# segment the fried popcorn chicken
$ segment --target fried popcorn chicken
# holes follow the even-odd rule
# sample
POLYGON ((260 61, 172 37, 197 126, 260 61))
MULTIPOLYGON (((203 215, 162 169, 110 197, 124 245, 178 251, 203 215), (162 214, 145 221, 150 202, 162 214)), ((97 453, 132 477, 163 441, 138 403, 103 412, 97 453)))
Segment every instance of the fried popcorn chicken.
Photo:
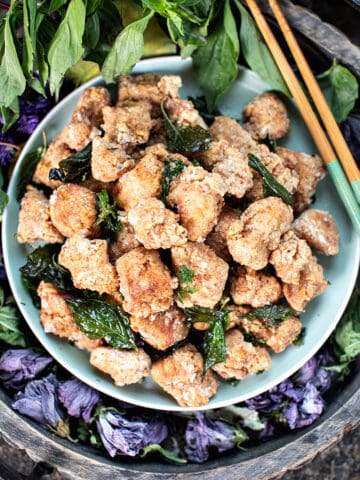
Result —
POLYGON ((37 292, 40 298, 41 303, 40 316, 40 320, 46 333, 51 333, 63 338, 67 338, 79 348, 91 351, 103 344, 101 339, 90 340, 80 329, 73 320, 72 312, 64 298, 66 294, 50 283, 41 281, 38 287, 37 292))
POLYGON ((300 280, 300 275, 305 266, 312 261, 312 253, 310 248, 306 241, 301 239, 292 230, 288 230, 282 237, 278 247, 271 254, 269 261, 274 266, 277 275, 283 282, 293 284, 298 284, 300 280))
POLYGON ((226 353, 226 361, 216 364, 211 368, 224 379, 234 379, 241 380, 251 373, 261 372, 270 368, 271 359, 267 351, 263 348, 257 347, 250 343, 245 341, 242 333, 237 329, 232 329, 225 333, 226 353))
POLYGON ((94 179, 104 182, 112 182, 116 180, 129 170, 134 167, 135 161, 127 154, 126 150, 123 146, 113 142, 109 142, 108 138, 99 136, 93 139, 91 161, 91 172, 94 179))
POLYGON ((226 235, 228 230, 230 226, 234 221, 238 220, 240 216, 240 212, 225 205, 221 211, 219 216, 218 221, 214 228, 208 235, 206 239, 206 244, 210 246, 213 249, 217 256, 228 262, 232 261, 232 258, 228 249, 226 241, 226 235))
POLYGON ((318 184, 324 177, 326 173, 325 165, 320 156, 316 155, 309 155, 305 153, 296 152, 282 147, 277 147, 277 153, 284 161, 286 166, 296 171, 299 178, 299 182, 294 195, 294 211, 299 212, 301 211, 310 204, 315 193, 318 184))
POLYGON ((216 223, 224 202, 223 198, 226 188, 222 179, 218 174, 213 174, 208 172, 201 167, 189 166, 183 170, 181 174, 172 181, 169 194, 167 198, 169 205, 176 208, 179 215, 181 224, 185 227, 188 233, 188 239, 192 241, 204 241, 206 237, 216 223))
POLYGON ((151 104, 146 101, 140 101, 136 103, 129 103, 124 106, 117 106, 113 107, 109 106, 104 107, 103 112, 104 122, 102 127, 105 132, 106 138, 110 141, 121 145, 130 144, 134 145, 146 143, 148 141, 152 124, 150 115, 151 111, 151 104))
POLYGON ((71 149, 68 145, 64 143, 61 134, 56 136, 50 144, 43 156, 40 160, 36 167, 33 177, 33 181, 36 183, 43 184, 51 188, 55 188, 59 186, 62 182, 55 180, 49 180, 49 173, 52 168, 58 168, 60 161, 65 159, 69 157, 75 153, 75 150, 71 149))
POLYGON ((146 249, 157 249, 161 248, 165 249, 174 246, 182 245, 187 242, 187 233, 185 228, 178 223, 179 215, 166 208, 163 202, 155 198, 150 198, 140 202, 128 212, 128 220, 134 230, 136 239, 140 241, 146 249))
POLYGON ((339 250, 339 236, 336 224, 332 216, 328 213, 324 211, 316 209, 308 209, 299 216, 294 222, 292 227, 298 236, 306 240, 309 244, 312 247, 326 255, 336 255, 339 250))
POLYGON ((65 240, 62 235, 53 224, 50 217, 50 212, 49 201, 43 193, 30 185, 26 186, 26 193, 22 199, 19 214, 19 220, 17 232, 17 239, 19 243, 31 243, 42 240, 48 243, 61 243, 65 240))
POLYGON ((180 309, 173 305, 168 311, 153 314, 147 317, 139 317, 131 316, 130 321, 131 327, 134 332, 138 332, 145 342, 146 342, 154 348, 160 350, 165 350, 176 343, 186 338, 189 331, 189 327, 186 322, 186 316, 180 309))
POLYGON ((204 307, 212 308, 220 301, 227 279, 229 267, 227 263, 216 255, 208 246, 202 243, 187 242, 184 246, 174 247, 171 250, 171 257, 174 270, 180 281, 180 289, 184 289, 189 286, 194 289, 194 293, 184 293, 181 295, 182 299, 178 304, 182 307, 190 307, 197 305, 204 307), (190 284, 182 281, 179 271, 182 265, 194 272, 193 278, 190 284))
POLYGON ((214 121, 209 130, 212 136, 213 142, 217 141, 226 140, 231 147, 239 149, 245 156, 255 148, 257 144, 252 138, 250 134, 235 120, 229 117, 223 116, 216 116, 214 121))
POLYGON ((323 292, 327 288, 328 284, 327 280, 324 278, 322 266, 317 263, 316 257, 312 257, 312 260, 306 264, 300 274, 299 284, 283 284, 283 290, 286 300, 293 309, 299 312, 303 311, 308 302, 323 292))
POLYGON ((290 129, 290 122, 285 104, 283 102, 277 95, 271 92, 265 92, 265 93, 255 96, 248 105, 244 108, 243 113, 245 120, 244 127, 251 135, 256 140, 262 140, 267 138, 274 139, 278 139, 287 135, 290 129))
POLYGON ((255 270, 262 270, 267 264, 271 253, 279 245, 281 235, 289 229, 293 219, 293 215, 291 207, 287 205, 278 197, 267 197, 251 204, 242 214, 239 220, 233 221, 228 230, 226 235, 228 248, 234 260, 242 265, 247 266, 255 270))
POLYGON ((211 397, 216 393, 219 383, 214 374, 209 369, 203 377, 203 359, 201 355, 192 344, 188 344, 176 350, 173 354, 156 361, 152 366, 151 373, 154 380, 157 383, 168 393, 175 398, 179 405, 183 407, 197 407, 206 405, 211 397))
POLYGON ((143 349, 139 348, 135 350, 115 349, 111 347, 98 347, 91 352, 90 357, 90 364, 101 371, 110 375, 113 380, 115 385, 119 387, 139 382, 150 374, 151 362, 150 357, 145 353, 143 349))
POLYGON ((256 271, 246 267, 238 266, 234 275, 231 276, 230 281, 231 285, 230 289, 232 298, 235 303, 239 305, 250 305, 254 308, 262 307, 266 305, 278 302, 282 296, 282 288, 280 283, 274 276, 262 271, 256 271))
POLYGON ((98 230, 95 224, 97 217, 96 197, 95 193, 88 189, 77 184, 67 183, 59 187, 52 194, 49 201, 50 205, 50 213, 52 222, 62 235, 66 237, 70 237, 76 234, 80 234, 84 236, 90 236, 95 234, 98 230))
POLYGON ((151 151, 146 153, 137 165, 133 169, 122 176, 115 185, 112 194, 118 204, 126 210, 129 210, 137 205, 142 200, 148 199, 153 197, 156 198, 160 197, 162 175, 164 167, 164 162, 157 157, 159 156, 151 151))
POLYGON ((191 100, 186 100, 179 98, 167 98, 164 103, 167 112, 170 118, 173 122, 177 122, 182 125, 199 126, 205 129, 208 129, 206 122, 202 118, 191 100))
POLYGON ((132 226, 128 221, 128 217, 126 212, 118 212, 118 218, 121 222, 122 228, 117 234, 116 241, 109 244, 109 255, 111 262, 115 262, 120 256, 132 250, 141 245, 139 241, 136 239, 134 230, 132 226))
POLYGON ((101 293, 112 293, 118 290, 119 283, 114 266, 110 264, 107 249, 107 244, 106 240, 96 239, 91 240, 77 235, 66 240, 61 249, 59 256, 59 263, 69 270, 75 287, 81 289, 87 289, 101 293))
POLYGON ((134 316, 141 316, 145 317, 154 313, 167 311, 171 306, 173 302, 173 290, 177 285, 176 280, 172 279, 171 275, 168 269, 162 262, 158 251, 154 250, 147 250, 143 247, 139 247, 121 256, 116 262, 116 268, 120 281, 120 290, 124 298, 123 306, 124 310, 134 316))

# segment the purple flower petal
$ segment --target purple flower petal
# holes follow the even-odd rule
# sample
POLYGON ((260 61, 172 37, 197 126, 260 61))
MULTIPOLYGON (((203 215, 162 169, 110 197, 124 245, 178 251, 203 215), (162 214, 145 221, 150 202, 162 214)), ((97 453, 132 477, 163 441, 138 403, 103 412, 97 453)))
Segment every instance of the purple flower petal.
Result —
POLYGON ((300 384, 305 384, 311 380, 315 375, 318 363, 316 358, 312 357, 294 376, 293 379, 295 383, 300 384))
POLYGON ((52 362, 52 358, 46 355, 34 352, 32 349, 11 349, 4 352, 0 358, 0 380, 6 388, 10 388, 14 390, 21 390, 29 380, 34 379, 36 375, 52 362))
POLYGON ((143 442, 144 440, 144 445, 155 444, 159 444, 167 438, 168 434, 168 428, 165 419, 163 418, 164 414, 160 415, 161 414, 155 414, 145 428, 143 442))
POLYGON ((93 408, 99 400, 100 396, 99 392, 88 386, 76 378, 75 377, 60 383, 58 390, 58 397, 60 401, 65 407, 67 410, 69 415, 77 418, 82 417, 85 422, 89 422, 93 408))
POLYGON ((298 406, 295 402, 291 402, 289 405, 283 408, 283 414, 286 419, 287 419, 290 429, 292 429, 296 428, 296 424, 299 417, 299 413, 298 406))
POLYGON ((310 415, 314 414, 319 416, 324 410, 325 403, 316 387, 311 383, 309 382, 306 386, 304 394, 304 398, 300 406, 301 412, 310 415))
POLYGON ((59 422, 65 420, 65 415, 58 401, 57 396, 58 381, 53 373, 48 375, 48 376, 40 380, 33 380, 26 385, 24 392, 19 392, 11 406, 16 410, 25 415, 43 424, 47 424, 54 428, 56 428, 59 422))

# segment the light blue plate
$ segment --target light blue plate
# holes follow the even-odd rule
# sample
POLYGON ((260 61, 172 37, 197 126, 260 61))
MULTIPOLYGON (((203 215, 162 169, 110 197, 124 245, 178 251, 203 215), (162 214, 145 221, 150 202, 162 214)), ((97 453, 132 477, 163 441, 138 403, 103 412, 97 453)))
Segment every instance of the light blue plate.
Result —
MULTIPOLYGON (((37 128, 24 148, 13 173, 8 192, 10 200, 3 217, 3 247, 5 264, 13 293, 21 312, 36 336, 48 352, 69 371, 86 383, 112 397, 142 406, 156 409, 177 411, 184 410, 202 410, 221 407, 239 402, 259 394, 279 383, 297 370, 313 355, 318 351, 335 327, 347 304, 355 282, 359 265, 360 243, 335 190, 329 178, 325 179, 318 190, 314 207, 326 210, 334 216, 340 233, 340 253, 334 258, 319 257, 324 268, 326 277, 331 283, 323 294, 310 303, 301 318, 306 329, 305 343, 299 347, 291 346, 284 353, 272 355, 272 365, 269 371, 259 375, 251 375, 234 387, 225 383, 221 385, 217 394, 206 407, 185 409, 180 407, 149 378, 140 384, 119 388, 114 386, 110 378, 91 367, 88 361, 88 354, 76 348, 69 343, 43 331, 39 318, 39 312, 33 305, 30 297, 22 284, 19 269, 26 261, 27 248, 17 243, 16 239, 19 205, 16 199, 16 188, 19 178, 19 170, 25 155, 43 143, 43 131, 49 142, 67 123, 82 91, 92 85, 101 84, 101 78, 96 78, 72 93, 53 109, 37 128)), ((240 69, 238 79, 221 100, 219 107, 223 114, 239 117, 244 106, 255 95, 270 88, 249 70, 240 69)), ((183 60, 178 57, 162 57, 139 62, 133 73, 156 72, 163 74, 171 73, 181 75, 184 83, 180 93, 184 97, 190 95, 194 97, 201 93, 191 68, 191 60, 183 60)), ((314 154, 316 149, 298 112, 291 102, 288 101, 291 121, 291 133, 281 144, 292 149, 314 154)))

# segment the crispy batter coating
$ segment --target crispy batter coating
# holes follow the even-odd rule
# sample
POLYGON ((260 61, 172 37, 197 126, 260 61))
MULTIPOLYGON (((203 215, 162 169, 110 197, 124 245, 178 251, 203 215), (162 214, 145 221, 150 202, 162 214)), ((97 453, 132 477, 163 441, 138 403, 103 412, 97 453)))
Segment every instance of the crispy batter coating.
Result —
POLYGON ((155 198, 150 198, 140 202, 128 212, 128 220, 134 230, 136 238, 143 244, 146 249, 157 249, 161 248, 165 249, 184 244, 187 242, 187 233, 185 228, 178 223, 179 215, 166 208, 163 202, 155 198))
POLYGON ((193 102, 190 100, 186 100, 179 98, 170 98, 172 97, 166 99, 164 103, 167 113, 172 121, 178 122, 179 124, 184 125, 196 126, 198 125, 205 129, 208 129, 207 125, 199 113, 194 106, 193 102))
POLYGON ((113 263, 122 255, 132 250, 141 245, 139 241, 136 239, 133 227, 131 225, 128 221, 127 212, 119 212, 118 217, 121 222, 123 227, 121 231, 117 233, 116 241, 110 243, 108 248, 110 260, 113 263))
POLYGON ((231 276, 230 283, 231 296, 234 302, 239 305, 250 305, 255 308, 261 307, 278 302, 282 296, 282 288, 280 283, 274 276, 262 271, 256 271, 246 267, 238 266, 234 275, 231 276))
POLYGON ((62 243, 64 239, 62 235, 53 224, 50 217, 50 210, 49 201, 43 193, 30 185, 26 186, 26 193, 22 199, 19 214, 19 220, 17 232, 17 241, 20 243, 31 243, 42 240, 48 243, 62 243))
POLYGON ((111 182, 116 180, 129 170, 134 167, 135 161, 128 155, 124 146, 109 141, 107 137, 102 137, 98 136, 93 140, 91 160, 91 172, 94 179, 104 182, 111 182))
POLYGON ((75 343, 78 348, 91 351, 103 344, 101 339, 91 340, 84 334, 74 322, 71 310, 64 299, 65 294, 50 283, 41 281, 37 290, 41 302, 40 319, 45 332, 54 334, 60 337, 66 338, 75 343))
POLYGON ((251 135, 256 140, 260 140, 268 138, 273 139, 278 139, 287 135, 290 129, 290 122, 285 104, 283 102, 277 95, 271 92, 265 92, 265 93, 255 96, 248 105, 244 108, 243 113, 245 120, 244 127, 251 135))
POLYGON ((294 212, 301 212, 306 206, 310 205, 318 184, 324 177, 326 173, 325 165, 320 156, 316 155, 309 155, 305 153, 296 152, 282 147, 277 147, 277 153, 284 161, 287 166, 297 172, 299 178, 299 182, 294 195, 294 212))
POLYGON ((255 346, 248 342, 244 341, 244 338, 239 329, 232 329, 225 333, 226 353, 226 361, 213 366, 212 369, 223 378, 241 380, 251 373, 261 372, 270 368, 271 359, 267 351, 263 348, 255 346))
POLYGON ((135 350, 115 349, 111 347, 99 347, 92 351, 90 357, 90 364, 101 371, 110 375, 113 380, 115 385, 119 387, 139 382, 150 374, 151 362, 150 357, 140 348, 135 350))
POLYGON ((151 372, 153 379, 183 407, 199 407, 207 404, 212 396, 216 393, 219 383, 214 374, 209 369, 203 377, 203 358, 193 345, 187 344, 172 354, 159 360, 153 364, 151 372))
POLYGON ((188 287, 195 289, 194 293, 182 293, 182 301, 178 300, 179 307, 190 307, 197 305, 204 307, 212 308, 220 301, 227 279, 229 268, 228 264, 220 258, 206 245, 202 243, 197 243, 189 242, 182 246, 171 248, 171 255, 173 267, 180 283, 180 289, 185 289, 188 287), (194 273, 191 283, 183 282, 179 273, 180 267, 183 265, 194 273))
POLYGON ((308 209, 301 214, 294 222, 292 227, 298 236, 306 240, 309 244, 312 247, 326 255, 336 255, 339 250, 339 235, 336 224, 332 216, 327 212, 316 209, 308 209))
POLYGON ((328 285, 328 283, 323 274, 323 268, 317 262, 316 257, 312 257, 312 261, 306 264, 300 274, 299 284, 284 284, 283 289, 284 295, 287 301, 292 308, 297 311, 303 311, 308 302, 323 292, 328 285))
POLYGON ((150 115, 151 111, 151 104, 147 101, 141 101, 134 103, 130 103, 125 106, 117 106, 113 107, 109 106, 104 107, 103 112, 104 122, 102 127, 108 140, 122 145, 127 144, 142 144, 148 141, 152 124, 150 115))
POLYGON ((84 236, 97 234, 98 228, 94 225, 97 219, 96 194, 90 190, 86 188, 76 184, 67 183, 59 187, 52 194, 49 201, 50 205, 50 213, 52 222, 62 235, 66 237, 70 237, 76 234, 80 234, 84 236))
POLYGON ((221 178, 218 174, 213 174, 208 172, 201 167, 189 166, 179 175, 172 181, 169 194, 167 199, 171 207, 175 207, 180 215, 180 222, 186 229, 188 233, 188 239, 192 241, 204 241, 216 223, 224 202, 223 198, 226 188, 221 178))
POLYGON ((240 150, 243 154, 247 155, 248 152, 252 151, 257 144, 252 138, 250 134, 235 120, 229 117, 223 116, 216 116, 213 123, 209 129, 210 133, 212 134, 212 138, 214 142, 223 140, 227 141, 229 145, 240 150))
POLYGON ((93 290, 101 294, 106 293, 110 294, 118 290, 119 283, 114 266, 110 265, 107 249, 107 244, 106 240, 96 239, 91 240, 77 235, 66 240, 61 249, 59 256, 59 263, 65 267, 71 272, 73 283, 76 288, 93 290))
POLYGON ((145 100, 156 106, 159 106, 164 97, 177 98, 179 95, 178 91, 182 84, 181 77, 176 75, 166 75, 162 76, 152 73, 146 73, 144 74, 131 76, 127 75, 120 78, 118 88, 118 102, 133 101, 141 101, 145 100))
POLYGON ((161 312, 145 317, 139 317, 131 316, 130 321, 131 327, 134 332, 138 332, 145 342, 146 342, 154 348, 160 350, 165 350, 176 343, 186 338, 189 331, 189 327, 186 322, 186 316, 180 309, 173 305, 170 309, 165 312, 161 312))
POLYGON ((135 316, 148 316, 154 313, 161 312, 168 310, 173 302, 173 289, 177 287, 177 282, 173 280, 168 269, 162 262, 158 251, 154 250, 147 250, 143 247, 139 247, 121 256, 116 262, 116 267, 120 281, 120 290, 124 298, 123 307, 125 311, 135 316))
POLYGON ((117 203, 126 210, 129 210, 137 205, 142 200, 148 199, 153 197, 156 198, 160 197, 162 174, 164 167, 164 163, 158 157, 158 156, 151 151, 145 154, 138 164, 133 169, 122 176, 115 185, 112 193, 117 203))
POLYGON ((51 168, 58 168, 60 161, 69 157, 75 153, 75 150, 71 149, 68 145, 64 143, 61 134, 56 136, 50 144, 43 156, 37 165, 33 177, 33 181, 36 183, 43 184, 51 188, 55 188, 63 183, 56 180, 49 180, 49 172, 51 168))
POLYGON ((293 284, 298 284, 300 280, 300 275, 305 266, 312 261, 312 253, 310 248, 306 241, 301 239, 292 230, 288 230, 282 237, 279 245, 272 253, 269 260, 274 267, 277 275, 283 282, 293 284))
POLYGON ((279 244, 281 235, 289 229, 293 219, 293 215, 291 207, 287 205, 278 197, 267 197, 251 204, 242 214, 239 220, 233 221, 227 232, 227 243, 230 253, 235 261, 256 270, 261 270, 267 265, 270 254, 279 244))
POLYGON ((240 211, 238 211, 225 205, 221 211, 219 216, 218 221, 214 228, 209 234, 206 239, 206 244, 210 246, 213 249, 217 256, 228 262, 232 261, 232 258, 228 249, 226 241, 226 235, 229 228, 231 224, 235 221, 239 219, 240 215, 240 211))

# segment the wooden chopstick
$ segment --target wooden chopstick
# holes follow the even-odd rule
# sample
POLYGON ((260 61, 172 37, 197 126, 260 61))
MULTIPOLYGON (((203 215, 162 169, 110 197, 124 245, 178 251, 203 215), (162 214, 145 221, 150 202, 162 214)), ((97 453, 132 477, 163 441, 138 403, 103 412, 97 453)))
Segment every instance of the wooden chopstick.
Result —
POLYGON ((279 5, 277 0, 269 0, 269 3, 289 48, 294 58, 305 83, 316 107, 325 127, 348 179, 353 189, 358 202, 360 203, 360 172, 338 125, 317 82, 299 45, 279 5))
POLYGON ((360 208, 349 183, 330 143, 302 88, 285 56, 257 4, 255 0, 247 0, 247 4, 262 35, 269 48, 298 107, 313 139, 321 155, 325 162, 330 175, 341 199, 358 234, 360 235, 360 208))

